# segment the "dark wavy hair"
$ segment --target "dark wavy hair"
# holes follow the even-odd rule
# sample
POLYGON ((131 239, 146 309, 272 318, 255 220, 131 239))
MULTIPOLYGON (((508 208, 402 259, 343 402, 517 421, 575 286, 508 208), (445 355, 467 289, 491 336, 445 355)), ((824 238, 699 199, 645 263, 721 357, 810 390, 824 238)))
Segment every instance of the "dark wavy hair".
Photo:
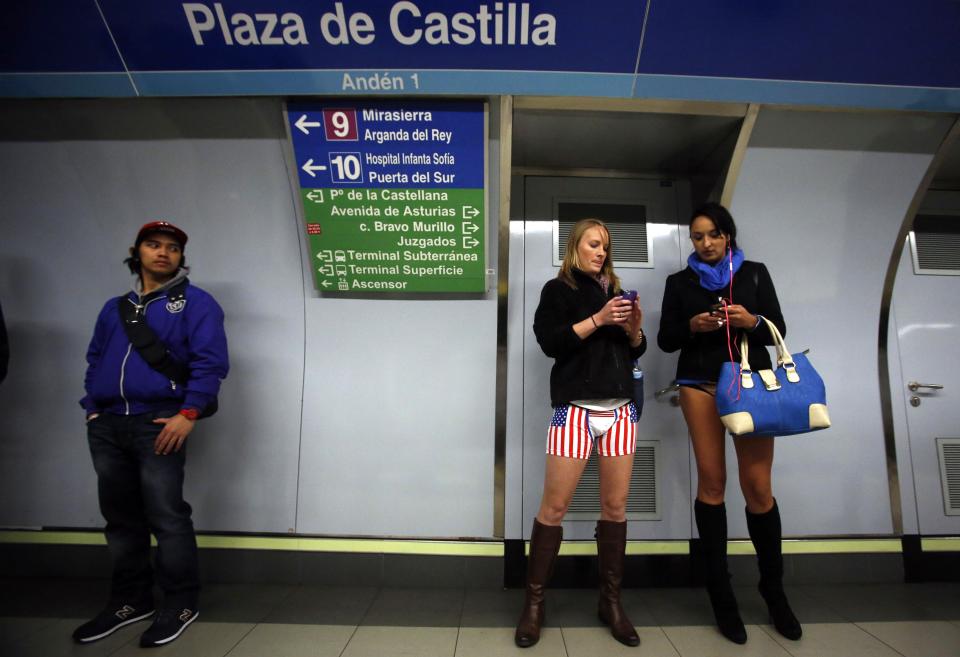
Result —
POLYGON ((701 216, 707 217, 714 223, 715 227, 730 238, 730 247, 735 250, 739 248, 736 241, 737 229, 733 218, 730 212, 721 204, 714 202, 707 202, 695 210, 691 216, 687 226, 691 226, 695 219, 701 216))

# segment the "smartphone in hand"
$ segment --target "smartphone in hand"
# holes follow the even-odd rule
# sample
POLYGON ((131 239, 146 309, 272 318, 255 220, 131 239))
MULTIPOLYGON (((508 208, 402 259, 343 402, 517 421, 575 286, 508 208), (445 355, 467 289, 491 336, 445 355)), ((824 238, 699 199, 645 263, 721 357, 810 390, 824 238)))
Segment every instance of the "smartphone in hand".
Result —
POLYGON ((721 296, 717 298, 717 303, 713 304, 710 308, 710 314, 716 316, 725 306, 730 305, 729 300, 725 297, 721 296))

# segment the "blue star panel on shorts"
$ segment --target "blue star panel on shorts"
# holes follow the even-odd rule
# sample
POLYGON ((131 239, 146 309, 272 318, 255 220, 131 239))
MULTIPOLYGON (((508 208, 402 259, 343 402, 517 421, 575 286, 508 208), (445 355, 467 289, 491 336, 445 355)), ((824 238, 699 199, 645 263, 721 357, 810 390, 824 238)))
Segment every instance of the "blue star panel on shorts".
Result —
POLYGON ((551 426, 558 427, 562 427, 566 425, 569 406, 565 404, 555 408, 551 422, 551 426))

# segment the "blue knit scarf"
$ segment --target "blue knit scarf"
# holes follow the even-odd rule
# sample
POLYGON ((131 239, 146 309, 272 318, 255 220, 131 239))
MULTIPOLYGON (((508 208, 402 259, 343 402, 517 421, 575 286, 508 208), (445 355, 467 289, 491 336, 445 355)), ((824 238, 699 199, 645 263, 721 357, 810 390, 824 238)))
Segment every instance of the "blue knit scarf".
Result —
MULTIPOLYGON (((731 275, 729 255, 725 253, 723 258, 715 264, 709 264, 702 261, 694 251, 688 258, 688 264, 698 275, 701 286, 708 290, 714 291, 729 287, 731 275)), ((738 271, 744 260, 743 250, 733 249, 733 272, 738 271)))

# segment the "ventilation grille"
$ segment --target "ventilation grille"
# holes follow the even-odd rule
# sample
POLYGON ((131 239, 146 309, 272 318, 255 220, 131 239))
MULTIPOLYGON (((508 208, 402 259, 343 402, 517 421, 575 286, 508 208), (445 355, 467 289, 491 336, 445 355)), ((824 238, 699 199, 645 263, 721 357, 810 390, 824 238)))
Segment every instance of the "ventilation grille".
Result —
POLYGON ((915 219, 913 232, 911 233, 915 272, 919 274, 947 274, 960 275, 960 217, 920 215, 915 219))
POLYGON ((632 204, 584 203, 561 202, 557 204, 558 220, 555 224, 554 247, 554 265, 559 266, 563 259, 567 239, 574 224, 582 218, 597 218, 603 221, 608 227, 613 248, 614 267, 649 267, 653 265, 650 255, 650 247, 645 206, 632 204))
MULTIPOLYGON (((659 441, 637 441, 636 450, 626 509, 627 518, 633 520, 660 520, 657 470, 659 441)), ((594 520, 599 519, 601 508, 599 490, 599 458, 594 454, 587 463, 569 508, 567 517, 572 520, 594 520)))
POLYGON ((938 438, 937 443, 939 455, 944 502, 945 514, 949 516, 960 515, 960 438, 938 438))

